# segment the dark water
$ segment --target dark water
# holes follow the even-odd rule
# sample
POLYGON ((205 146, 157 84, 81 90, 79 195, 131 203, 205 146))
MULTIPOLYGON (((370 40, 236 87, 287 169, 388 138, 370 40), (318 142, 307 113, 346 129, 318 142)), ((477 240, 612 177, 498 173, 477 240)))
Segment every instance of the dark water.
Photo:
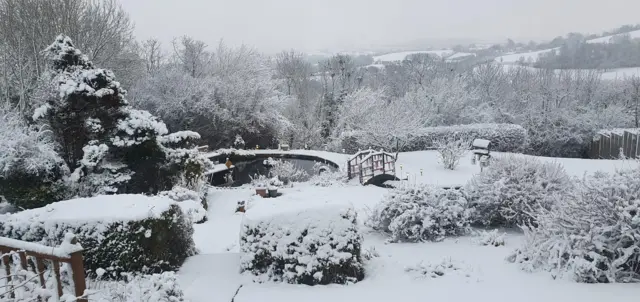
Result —
MULTIPOLYGON (((211 176, 209 181, 211 185, 218 186, 224 185, 229 186, 239 186, 251 183, 252 177, 256 177, 256 175, 269 175, 269 165, 265 165, 266 161, 265 159, 250 160, 252 161, 238 162, 234 163, 235 168, 234 168, 232 173, 233 183, 229 184, 225 178, 229 171, 218 172, 211 176)), ((295 159, 281 158, 277 160, 285 162, 292 162, 296 167, 305 171, 310 176, 316 175, 325 171, 336 171, 337 169, 328 165, 315 161, 311 160, 295 159)))

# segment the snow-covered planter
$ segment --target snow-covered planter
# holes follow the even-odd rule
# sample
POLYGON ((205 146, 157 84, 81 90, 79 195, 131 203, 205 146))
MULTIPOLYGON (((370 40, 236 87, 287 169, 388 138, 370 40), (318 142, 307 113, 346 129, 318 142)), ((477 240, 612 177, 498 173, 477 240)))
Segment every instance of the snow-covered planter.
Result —
POLYGON ((463 195, 460 191, 452 189, 444 189, 421 185, 395 189, 376 207, 366 224, 374 229, 391 235, 391 240, 395 242, 402 241, 414 242, 427 241, 437 241, 449 236, 455 236, 462 235, 468 232, 471 212, 463 195))
POLYGON ((247 211, 241 230, 240 248, 241 254, 241 269, 264 279, 289 283, 310 285, 335 283, 342 284, 359 281, 365 278, 361 254, 362 237, 359 233, 354 209, 340 206, 328 206, 320 209, 309 209, 271 215, 264 214, 260 215, 260 211, 247 211))
POLYGON ((193 228, 176 202, 166 197, 137 195, 104 195, 91 198, 80 198, 58 202, 44 207, 0 216, 0 236, 52 246, 60 245, 66 232, 75 233, 84 250, 85 268, 93 271, 102 268, 118 276, 120 272, 137 272, 154 273, 177 270, 187 257, 194 255, 196 251, 192 238, 193 228))
POLYGON ((613 174, 598 173, 587 177, 578 183, 575 194, 555 204, 553 208, 538 216, 538 228, 524 227, 525 239, 523 246, 515 251, 509 260, 520 264, 523 269, 529 271, 549 271, 556 277, 570 277, 579 282, 594 283, 627 282, 640 282, 640 169, 619 171, 613 174))
POLYGON ((573 187, 571 179, 560 164, 544 162, 532 157, 508 155, 492 158, 492 165, 469 181, 465 188, 465 193, 471 205, 475 209, 472 223, 487 226, 499 226, 512 227, 525 224, 535 224, 535 213, 541 209, 550 209, 554 202, 563 198, 569 194, 573 187))

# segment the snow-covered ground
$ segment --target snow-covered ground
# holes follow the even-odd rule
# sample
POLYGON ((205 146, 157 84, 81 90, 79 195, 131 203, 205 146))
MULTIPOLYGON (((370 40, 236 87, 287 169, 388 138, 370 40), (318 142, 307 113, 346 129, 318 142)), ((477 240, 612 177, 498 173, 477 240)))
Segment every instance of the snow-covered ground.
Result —
MULTIPOLYGON (((302 183, 290 188, 281 188, 282 196, 274 199, 256 198, 254 190, 247 187, 235 189, 213 189, 209 195, 209 220, 203 224, 195 225, 194 240, 201 253, 189 259, 179 272, 181 285, 187 297, 194 302, 230 301, 235 296, 234 302, 260 301, 264 302, 315 301, 422 301, 426 300, 445 301, 532 301, 564 302, 575 301, 636 301, 640 295, 640 287, 632 284, 581 284, 563 280, 555 280, 545 273, 526 273, 504 259, 523 239, 516 232, 506 235, 506 245, 501 247, 479 246, 472 235, 437 243, 386 244, 384 237, 373 232, 362 224, 372 209, 387 194, 387 189, 371 186, 363 186, 353 182, 328 187, 318 187, 302 183), (350 205, 356 210, 364 238, 363 251, 376 251, 380 255, 367 262, 365 280, 353 285, 310 286, 269 283, 253 283, 250 276, 240 274, 239 233, 244 214, 235 212, 238 201, 248 201, 247 211, 264 215, 304 208, 320 208, 331 204, 350 205), (421 269, 445 263, 446 268, 442 277, 434 278, 420 274, 421 269)), ((463 159, 457 171, 446 171, 438 164, 437 153, 433 151, 400 153, 398 164, 403 166, 402 172, 414 176, 415 181, 438 184, 463 184, 480 169, 471 164, 468 158, 463 159)), ((626 161, 539 158, 544 161, 556 161, 563 164, 569 173, 576 176, 595 171, 612 171, 636 166, 636 162, 626 161)), ((304 151, 333 161, 344 166, 349 155, 317 151, 304 151)))
POLYGON ((390 53, 378 56, 373 57, 374 62, 388 62, 403 61, 408 55, 423 53, 436 55, 441 57, 445 57, 454 53, 452 50, 442 49, 444 50, 439 50, 417 51, 409 51, 390 53))
POLYGON ((597 38, 585 41, 588 43, 610 43, 612 39, 617 36, 629 35, 630 39, 640 38, 640 30, 637 30, 626 33, 606 36, 605 37, 597 38))
POLYGON ((533 62, 537 61, 538 57, 543 54, 549 53, 549 52, 557 50, 559 48, 555 48, 551 49, 548 49, 536 51, 521 53, 510 54, 498 57, 494 60, 503 64, 513 64, 518 63, 522 58, 526 62, 533 62))

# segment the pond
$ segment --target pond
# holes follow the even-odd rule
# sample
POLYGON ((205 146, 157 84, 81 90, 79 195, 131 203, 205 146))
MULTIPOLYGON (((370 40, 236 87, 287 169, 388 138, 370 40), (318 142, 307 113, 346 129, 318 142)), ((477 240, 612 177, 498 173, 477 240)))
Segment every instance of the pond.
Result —
MULTIPOLYGON (((234 162, 234 167, 231 173, 231 170, 217 172, 209 176, 209 184, 216 186, 231 186, 233 187, 240 186, 251 183, 252 177, 256 177, 256 175, 269 175, 270 168, 271 166, 267 163, 267 159, 261 158, 255 158, 250 160, 244 161, 234 162), (230 184, 226 178, 230 172, 233 180, 230 184)), ((327 171, 334 172, 338 170, 338 169, 328 164, 318 161, 306 159, 284 158, 277 158, 279 161, 292 163, 295 167, 302 170, 311 176, 327 171)))

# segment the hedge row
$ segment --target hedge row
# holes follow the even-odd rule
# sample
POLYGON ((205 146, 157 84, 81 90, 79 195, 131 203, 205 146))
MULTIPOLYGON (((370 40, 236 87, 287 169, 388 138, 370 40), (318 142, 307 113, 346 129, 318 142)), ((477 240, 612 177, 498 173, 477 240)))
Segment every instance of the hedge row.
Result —
POLYGON ((192 238, 193 228, 190 221, 175 202, 165 197, 151 197, 140 195, 112 195, 62 201, 45 207, 21 212, 0 217, 0 236, 52 246, 56 246, 61 244, 67 232, 75 233, 84 250, 84 265, 90 276, 95 276, 96 269, 104 269, 109 273, 105 277, 118 278, 122 272, 158 273, 169 271, 177 271, 186 258, 196 253, 195 245, 192 238))

